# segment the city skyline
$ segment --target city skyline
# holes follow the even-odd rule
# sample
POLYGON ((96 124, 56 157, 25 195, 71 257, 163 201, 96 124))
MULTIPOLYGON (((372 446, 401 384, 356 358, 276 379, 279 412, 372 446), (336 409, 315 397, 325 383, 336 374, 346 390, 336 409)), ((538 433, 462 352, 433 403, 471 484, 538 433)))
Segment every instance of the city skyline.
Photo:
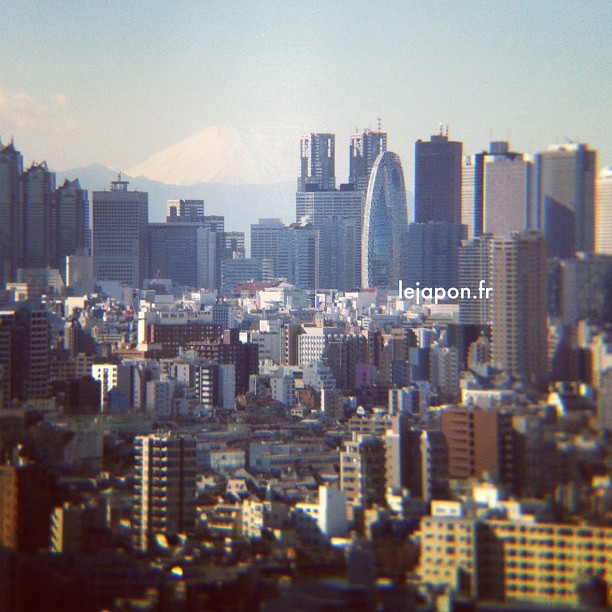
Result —
POLYGON ((367 37, 354 37, 355 25, 366 19, 365 4, 315 3, 304 20, 298 3, 279 5, 267 2, 254 8, 238 2, 226 7, 185 3, 179 11, 155 2, 143 8, 107 3, 103 7, 64 3, 61 10, 42 11, 39 1, 1 8, 0 44, 5 56, 11 58, 0 74, 0 136, 5 144, 13 135, 19 148, 32 156, 24 162, 47 160, 53 169, 68 169, 100 162, 118 170, 133 167, 157 152, 212 125, 225 125, 257 132, 279 145, 292 178, 300 171, 295 155, 301 133, 334 132, 338 141, 337 176, 348 176, 348 142, 355 129, 376 129, 378 116, 390 138, 389 145, 402 159, 409 188, 413 182, 413 143, 437 132, 439 122, 450 125, 450 138, 464 142, 464 154, 481 152, 491 140, 510 140, 513 150, 533 153, 564 141, 588 142, 600 152, 600 167, 612 164, 612 132, 605 119, 612 86, 601 69, 612 54, 611 7, 603 3, 476 4, 466 8, 438 2, 433 9, 417 3, 378 5, 367 37), (67 12, 76 22, 87 25, 61 37, 67 12))

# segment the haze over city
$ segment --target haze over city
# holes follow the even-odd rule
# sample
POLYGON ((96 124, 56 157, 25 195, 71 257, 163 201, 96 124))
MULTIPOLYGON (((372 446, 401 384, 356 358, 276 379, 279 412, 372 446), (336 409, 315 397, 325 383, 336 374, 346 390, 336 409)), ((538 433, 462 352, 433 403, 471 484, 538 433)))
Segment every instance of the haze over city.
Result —
POLYGON ((278 182, 297 177, 296 150, 301 132, 335 132, 338 140, 338 177, 345 176, 348 166, 348 137, 355 129, 376 128, 378 116, 390 137, 389 147, 401 156, 409 189, 413 179, 414 141, 437 131, 439 122, 450 125, 450 136, 463 141, 466 155, 484 149, 490 140, 509 140, 515 150, 535 152, 557 142, 588 142, 599 151, 601 166, 612 163, 612 128, 608 122, 612 85, 605 68, 612 58, 612 6, 606 2, 420 3, 314 2, 305 7, 301 2, 217 3, 186 2, 177 6, 155 1, 143 4, 64 2, 52 5, 31 1, 5 4, 0 8, 0 50, 6 59, 0 70, 0 136, 4 143, 12 136, 26 155, 25 162, 47 160, 55 171, 100 163, 121 171, 136 166, 153 154, 213 125, 255 132, 278 150, 278 182))

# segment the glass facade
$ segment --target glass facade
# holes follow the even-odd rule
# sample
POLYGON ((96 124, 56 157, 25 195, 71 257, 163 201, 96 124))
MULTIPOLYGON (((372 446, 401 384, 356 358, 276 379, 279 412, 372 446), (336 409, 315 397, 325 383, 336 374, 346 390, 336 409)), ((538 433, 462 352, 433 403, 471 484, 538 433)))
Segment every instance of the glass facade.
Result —
POLYGON ((403 171, 398 154, 385 152, 379 155, 374 165, 368 186, 363 220, 362 243, 362 287, 367 288, 391 288, 397 286, 403 270, 406 249, 407 227, 407 214, 406 195, 403 171))

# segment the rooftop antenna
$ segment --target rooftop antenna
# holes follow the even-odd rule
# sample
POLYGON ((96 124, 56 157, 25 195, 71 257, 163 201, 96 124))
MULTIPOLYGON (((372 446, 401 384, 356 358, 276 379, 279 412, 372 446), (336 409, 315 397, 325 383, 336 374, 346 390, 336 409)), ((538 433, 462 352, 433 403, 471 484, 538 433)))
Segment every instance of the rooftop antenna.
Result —
POLYGON ((443 123, 441 122, 439 122, 439 136, 443 136, 443 123))
POLYGON ((446 130, 445 133, 447 139, 449 135, 449 126, 447 122, 446 126, 446 130))
POLYGON ((382 124, 381 125, 382 120, 381 117, 378 117, 377 120, 378 126, 378 130, 379 134, 381 132, 381 128, 382 124))

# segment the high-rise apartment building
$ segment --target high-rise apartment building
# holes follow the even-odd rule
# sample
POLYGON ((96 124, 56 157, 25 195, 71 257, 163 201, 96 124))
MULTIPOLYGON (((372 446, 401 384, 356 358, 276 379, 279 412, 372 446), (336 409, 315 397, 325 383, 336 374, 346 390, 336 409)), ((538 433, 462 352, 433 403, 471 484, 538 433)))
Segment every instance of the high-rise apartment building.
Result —
POLYGON ((441 129, 439 134, 431 136, 429 141, 415 141, 415 222, 420 223, 427 223, 431 221, 457 224, 461 223, 461 167, 463 143, 449 140, 448 131, 444 135, 441 129))
POLYGON ((535 222, 530 226, 540 228, 546 236, 549 257, 572 258, 577 251, 593 252, 595 244, 594 217, 595 201, 595 185, 597 162, 597 152, 589 149, 587 144, 550 145, 547 151, 539 153, 535 156, 536 172, 536 189, 534 210, 535 222))
POLYGON ((595 251, 600 254, 612 255, 612 166, 601 170, 598 176, 597 183, 596 215, 595 222, 595 251))
POLYGON ((470 289, 470 297, 459 302, 459 323, 463 324, 484 325, 491 325, 491 302, 490 295, 484 294, 481 298, 480 291, 483 279, 485 282, 484 287, 490 287, 491 235, 484 235, 468 240, 463 240, 458 250, 458 287, 470 289), (475 300, 472 296, 477 296, 475 300))
POLYGON ((300 142, 300 165, 301 171, 298 180, 298 192, 309 191, 327 191, 335 189, 335 134, 318 134, 310 133, 302 136, 300 142))
POLYGON ((373 167, 367 192, 363 218, 361 258, 361 278, 362 288, 396 288, 404 273, 407 243, 407 212, 406 195, 403 171, 399 157, 396 153, 386 152, 379 155, 373 167))
POLYGON ((170 434, 154 434, 142 436, 137 436, 134 441, 135 484, 133 506, 132 529, 135 548, 146 553, 157 535, 169 535, 191 530, 195 527, 196 509, 196 443, 194 438, 170 434))
POLYGON ((98 281, 117 281, 136 288, 140 286, 148 271, 148 226, 148 193, 128 190, 128 181, 117 180, 112 182, 110 191, 93 192, 93 243, 94 275, 98 281))
POLYGON ((444 409, 441 414, 441 430, 444 435, 448 449, 448 477, 460 479, 482 477, 485 472, 498 483, 512 483, 514 479, 514 455, 512 443, 513 437, 511 414, 496 410, 487 410, 462 407, 444 409))
POLYGON ((387 151, 387 134, 380 131, 380 129, 376 132, 368 130, 351 135, 350 139, 349 166, 349 184, 354 185, 354 189, 358 191, 366 191, 373 166, 379 154, 387 151))
POLYGON ((490 265, 491 283, 492 358, 494 363, 512 375, 540 378, 546 375, 547 334, 546 321, 546 277, 547 261, 546 242, 543 235, 537 230, 514 233, 508 237, 492 237, 490 265))
POLYGON ((27 553, 35 553, 47 547, 49 538, 49 516, 52 509, 52 481, 50 475, 38 464, 20 464, 14 465, 0 465, 0 548, 6 548, 27 553))
POLYGON ((340 488, 346 494, 347 504, 353 507, 367 508, 374 504, 383 504, 385 499, 385 446, 383 440, 374 436, 353 433, 351 440, 344 443, 340 456, 340 488))
POLYGON ((23 170, 23 159, 21 154, 16 150, 12 141, 4 147, 0 141, 0 217, 2 221, 0 225, 0 283, 14 280, 16 271, 20 264, 22 220, 21 209, 21 177, 23 170))

